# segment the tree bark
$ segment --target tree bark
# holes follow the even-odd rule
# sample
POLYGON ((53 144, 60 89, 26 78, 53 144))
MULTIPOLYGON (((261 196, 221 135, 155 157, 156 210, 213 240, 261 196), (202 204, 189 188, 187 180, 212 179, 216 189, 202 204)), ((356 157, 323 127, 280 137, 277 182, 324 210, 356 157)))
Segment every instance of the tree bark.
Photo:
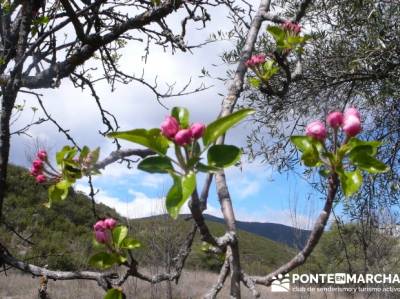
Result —
POLYGON ((3 208, 2 210, 6 191, 6 184, 8 164, 9 159, 10 143, 10 123, 11 113, 15 102, 16 96, 15 92, 9 91, 5 88, 2 88, 1 108, 0 123, 0 222, 2 218, 3 208))

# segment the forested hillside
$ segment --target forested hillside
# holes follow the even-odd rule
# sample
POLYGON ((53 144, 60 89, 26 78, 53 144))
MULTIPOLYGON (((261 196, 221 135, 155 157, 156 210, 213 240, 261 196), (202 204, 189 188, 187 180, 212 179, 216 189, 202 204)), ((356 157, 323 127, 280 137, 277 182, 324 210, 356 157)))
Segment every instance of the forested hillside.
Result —
MULTIPOLYGON (((1 241, 6 243, 13 253, 30 261, 42 265, 46 264, 53 269, 78 269, 86 265, 92 246, 92 225, 96 220, 93 214, 91 201, 87 196, 79 192, 71 192, 66 201, 54 203, 50 210, 43 205, 47 202, 47 191, 46 187, 36 184, 27 169, 11 165, 9 172, 5 210, 6 220, 9 227, 17 231, 27 242, 3 228, 1 232, 1 241)), ((102 204, 96 204, 96 213, 102 217, 111 216, 128 225, 134 237, 142 242, 142 248, 136 251, 139 260, 150 266, 162 267, 175 252, 191 227, 191 221, 186 221, 182 217, 175 221, 166 215, 127 221, 110 208, 102 204)), ((245 268, 250 268, 254 271, 261 272, 271 270, 283 262, 295 251, 284 245, 245 231, 238 231, 242 244, 240 249, 243 255, 243 264, 245 268)), ((193 250, 188 261, 189 266, 193 268, 197 265, 204 269, 215 270, 223 263, 223 258, 204 252, 202 243, 197 235, 193 250), (205 263, 198 263, 201 259, 205 263)), ((216 235, 223 235, 224 225, 213 221, 208 221, 211 231, 216 235)))

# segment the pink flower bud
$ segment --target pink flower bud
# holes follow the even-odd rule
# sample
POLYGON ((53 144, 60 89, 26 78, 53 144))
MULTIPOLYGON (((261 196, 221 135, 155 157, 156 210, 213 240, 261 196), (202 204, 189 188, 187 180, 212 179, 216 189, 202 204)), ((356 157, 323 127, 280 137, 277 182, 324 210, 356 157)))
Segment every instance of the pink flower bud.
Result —
POLYGON ((32 167, 30 171, 30 174, 35 177, 36 177, 41 174, 42 174, 42 170, 40 169, 38 169, 34 167, 32 167))
POLYGON ((203 136, 205 129, 205 125, 201 123, 193 123, 190 129, 192 133, 193 137, 193 138, 197 139, 203 136))
POLYGON ((314 138, 321 141, 325 139, 327 135, 327 132, 325 126, 321 121, 317 120, 318 121, 314 121, 307 125, 306 130, 306 135, 314 138))
POLYGON ((258 55, 254 55, 244 63, 248 67, 254 67, 258 65, 263 64, 265 62, 266 56, 265 54, 256 54, 258 55))
POLYGON ((107 228, 104 221, 102 220, 98 220, 100 221, 97 221, 93 227, 94 231, 103 231, 107 229, 107 228))
POLYGON ((173 117, 171 116, 167 116, 164 121, 161 125, 161 131, 164 136, 171 139, 174 138, 179 129, 179 124, 177 120, 173 117))
POLYGON ((103 243, 103 244, 108 242, 109 240, 109 236, 110 236, 108 232, 107 231, 97 230, 95 232, 95 238, 97 242, 102 243, 103 243))
POLYGON ((346 109, 344 113, 344 115, 345 117, 349 115, 353 115, 360 119, 361 119, 361 117, 359 112, 355 107, 351 107, 347 109, 346 109))
POLYGON ((44 183, 44 181, 45 183, 47 179, 45 175, 41 174, 40 174, 36 176, 36 182, 40 184, 44 183))
POLYGON ((300 24, 289 21, 285 21, 282 26, 285 30, 293 32, 295 34, 299 34, 302 28, 300 24))
POLYGON ((180 145, 182 146, 187 144, 190 143, 192 137, 192 133, 190 129, 183 129, 179 131, 178 131, 175 136, 175 140, 176 144, 180 145))
POLYGON ((361 121, 359 117, 358 117, 354 114, 348 114, 344 117, 342 129, 347 135, 352 137, 357 135, 362 129, 361 125, 361 121))
POLYGON ((111 230, 115 228, 117 224, 117 221, 115 219, 111 218, 108 218, 104 220, 104 224, 106 228, 111 230))
POLYGON ((328 115, 326 120, 329 126, 330 126, 333 128, 337 128, 341 126, 343 122, 343 115, 341 112, 337 111, 333 112, 332 112, 328 115))
POLYGON ((43 161, 38 159, 36 160, 34 160, 32 164, 33 168, 38 170, 41 169, 42 169, 43 165, 43 161))
POLYGON ((47 152, 44 150, 40 150, 37 154, 38 159, 43 160, 41 161, 45 161, 47 158, 47 152))

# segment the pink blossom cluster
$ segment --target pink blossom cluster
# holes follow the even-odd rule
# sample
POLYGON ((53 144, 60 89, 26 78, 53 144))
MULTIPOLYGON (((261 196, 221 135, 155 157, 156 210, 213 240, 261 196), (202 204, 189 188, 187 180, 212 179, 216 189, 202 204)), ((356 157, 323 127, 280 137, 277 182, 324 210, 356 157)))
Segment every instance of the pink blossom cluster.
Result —
POLYGON ((180 128, 178 121, 172 116, 167 116, 163 123, 161 125, 161 131, 164 136, 173 141, 178 145, 183 146, 189 144, 194 140, 198 139, 202 137, 206 128, 204 124, 200 123, 193 123, 190 128, 180 128))
POLYGON ((266 59, 266 55, 264 54, 258 54, 254 55, 249 59, 245 62, 245 65, 250 68, 253 68, 258 66, 264 64, 266 59))
POLYGON ((97 221, 93 227, 96 241, 103 244, 108 243, 111 239, 111 231, 116 227, 117 223, 116 219, 110 218, 105 218, 107 219, 97 221))
MULTIPOLYGON (((340 126, 347 136, 352 137, 356 136, 362 130, 360 113, 356 108, 352 107, 345 110, 345 112, 336 111, 329 113, 327 117, 326 122, 329 126, 336 130, 337 130, 340 126)), ((327 130, 323 122, 318 120, 314 121, 307 125, 306 130, 306 135, 314 138, 321 141, 325 139, 327 135, 327 130)))
POLYGON ((285 21, 282 25, 282 28, 287 31, 289 31, 297 35, 298 34, 300 33, 302 28, 300 24, 293 22, 289 21, 285 21))
POLYGON ((45 175, 43 171, 44 167, 44 164, 47 160, 47 153, 45 150, 41 150, 39 151, 38 151, 36 159, 32 162, 32 166, 31 169, 30 174, 35 177, 37 183, 44 183, 47 181, 47 177, 45 175))

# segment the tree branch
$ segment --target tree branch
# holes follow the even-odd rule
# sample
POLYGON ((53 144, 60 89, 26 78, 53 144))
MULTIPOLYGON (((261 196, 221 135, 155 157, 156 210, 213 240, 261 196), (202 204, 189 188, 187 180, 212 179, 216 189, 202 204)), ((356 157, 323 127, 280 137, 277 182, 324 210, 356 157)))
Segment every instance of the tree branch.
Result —
POLYGON ((328 182, 328 192, 326 200, 324 207, 316 221, 313 228, 311 233, 303 249, 291 260, 276 270, 265 276, 254 276, 249 278, 255 282, 253 283, 269 286, 273 280, 273 278, 278 276, 280 274, 285 274, 289 272, 299 266, 305 263, 307 259, 312 252, 315 247, 318 243, 323 233, 331 212, 334 199, 336 195, 339 184, 338 178, 336 174, 334 174, 329 177, 328 182))

